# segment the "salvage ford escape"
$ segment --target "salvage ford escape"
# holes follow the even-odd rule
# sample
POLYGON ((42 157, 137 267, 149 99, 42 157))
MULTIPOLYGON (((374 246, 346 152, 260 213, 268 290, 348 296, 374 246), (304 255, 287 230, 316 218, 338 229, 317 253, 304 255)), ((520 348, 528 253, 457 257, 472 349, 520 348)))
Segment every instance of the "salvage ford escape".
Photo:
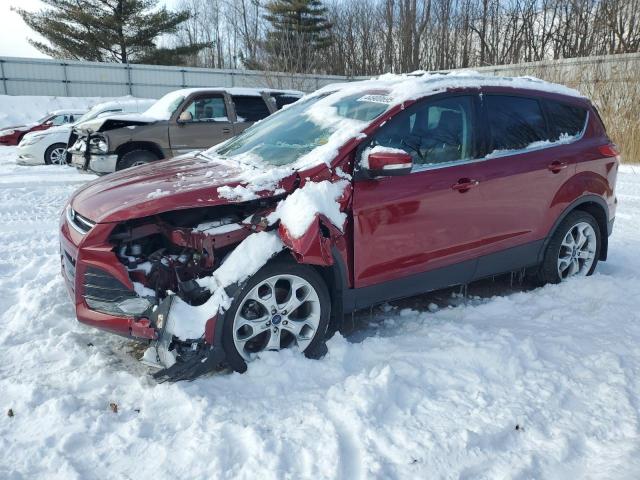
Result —
POLYGON ((191 378, 224 363, 240 372, 261 352, 294 346, 311 358, 324 354, 326 333, 339 328, 345 313, 370 305, 507 272, 527 271, 543 282, 560 282, 569 277, 592 274, 599 260, 605 260, 616 207, 614 188, 620 158, 591 102, 572 89, 529 78, 501 78, 464 74, 383 77, 379 79, 325 87, 266 119, 235 138, 201 153, 133 168, 87 183, 72 196, 60 220, 62 271, 81 323, 150 342, 143 360, 164 369, 155 374, 164 379, 191 378))

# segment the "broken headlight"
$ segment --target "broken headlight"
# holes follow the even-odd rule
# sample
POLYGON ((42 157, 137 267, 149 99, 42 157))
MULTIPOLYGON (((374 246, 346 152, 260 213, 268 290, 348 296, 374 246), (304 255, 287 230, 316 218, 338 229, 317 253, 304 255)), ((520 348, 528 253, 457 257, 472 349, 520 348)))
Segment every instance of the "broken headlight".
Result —
POLYGON ((134 291, 130 290, 118 280, 108 273, 100 269, 93 267, 89 267, 84 275, 84 298, 87 305, 91 310, 118 316, 135 317, 142 316, 151 309, 152 303, 146 298, 138 296, 134 291))
POLYGON ((90 140, 90 152, 92 153, 103 154, 108 152, 108 141, 106 137, 102 135, 98 134, 92 134, 90 140))

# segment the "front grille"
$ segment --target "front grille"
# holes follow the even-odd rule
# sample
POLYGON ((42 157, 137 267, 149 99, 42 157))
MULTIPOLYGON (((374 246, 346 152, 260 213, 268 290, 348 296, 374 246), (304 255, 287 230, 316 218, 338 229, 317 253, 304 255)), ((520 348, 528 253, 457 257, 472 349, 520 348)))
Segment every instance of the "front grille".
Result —
POLYGON ((136 296, 137 295, 114 277, 102 270, 93 267, 89 267, 84 274, 84 296, 93 300, 108 302, 119 302, 136 296))
POLYGON ((95 222, 93 222, 85 217, 79 214, 69 206, 67 209, 67 221, 75 230, 84 235, 95 226, 95 222))
POLYGON ((135 317, 147 313, 152 304, 146 300, 141 298, 133 291, 128 289, 124 284, 108 273, 100 269, 93 267, 88 267, 83 277, 84 295, 84 299, 87 305, 91 310, 112 315, 128 317, 135 317))

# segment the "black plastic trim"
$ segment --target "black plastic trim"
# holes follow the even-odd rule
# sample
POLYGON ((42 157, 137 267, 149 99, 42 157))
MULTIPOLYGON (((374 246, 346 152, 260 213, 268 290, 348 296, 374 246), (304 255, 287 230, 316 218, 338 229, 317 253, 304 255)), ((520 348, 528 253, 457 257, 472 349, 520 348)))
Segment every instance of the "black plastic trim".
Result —
MULTIPOLYGON (((581 205, 588 203, 596 203, 602 208, 605 214, 607 229, 610 221, 608 205, 602 197, 596 195, 588 194, 578 198, 573 202, 559 215, 554 224, 548 233, 538 257, 538 263, 542 263, 543 256, 547 246, 550 241, 553 234, 559 225, 566 217, 570 213, 581 205)), ((604 235, 604 232, 601 232, 602 242, 600 260, 606 260, 608 248, 608 235, 604 235)))
POLYGON ((462 262, 395 280, 361 288, 343 290, 342 296, 344 313, 349 313, 355 310, 387 301, 409 297, 437 290, 451 286, 465 284, 483 278, 537 265, 545 240, 539 240, 530 243, 462 262))

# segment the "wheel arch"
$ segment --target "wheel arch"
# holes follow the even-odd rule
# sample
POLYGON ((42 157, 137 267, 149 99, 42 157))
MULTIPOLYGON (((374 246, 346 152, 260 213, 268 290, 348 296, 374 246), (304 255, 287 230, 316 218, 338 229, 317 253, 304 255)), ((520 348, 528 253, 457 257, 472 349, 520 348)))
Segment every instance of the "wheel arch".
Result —
POLYGON ((345 314, 349 313, 353 310, 350 306, 348 300, 349 287, 348 278, 348 271, 342 256, 334 245, 331 249, 333 264, 328 266, 316 265, 311 265, 320 275, 324 281, 328 289, 331 301, 331 316, 329 326, 330 335, 341 328, 345 314))
POLYGON ((539 253, 539 261, 541 262, 545 251, 554 233, 562 221, 572 212, 578 210, 588 213, 594 217, 598 225, 601 239, 601 246, 599 260, 605 261, 607 259, 608 247, 608 231, 609 215, 608 206, 604 199, 596 195, 584 195, 573 202, 559 215, 549 232, 539 253))
POLYGON ((158 159, 164 159, 164 154, 162 150, 159 145, 153 142, 147 141, 130 141, 125 143, 124 143, 116 148, 115 152, 118 156, 118 161, 120 161, 125 154, 137 150, 144 150, 149 151, 156 155, 158 159))

